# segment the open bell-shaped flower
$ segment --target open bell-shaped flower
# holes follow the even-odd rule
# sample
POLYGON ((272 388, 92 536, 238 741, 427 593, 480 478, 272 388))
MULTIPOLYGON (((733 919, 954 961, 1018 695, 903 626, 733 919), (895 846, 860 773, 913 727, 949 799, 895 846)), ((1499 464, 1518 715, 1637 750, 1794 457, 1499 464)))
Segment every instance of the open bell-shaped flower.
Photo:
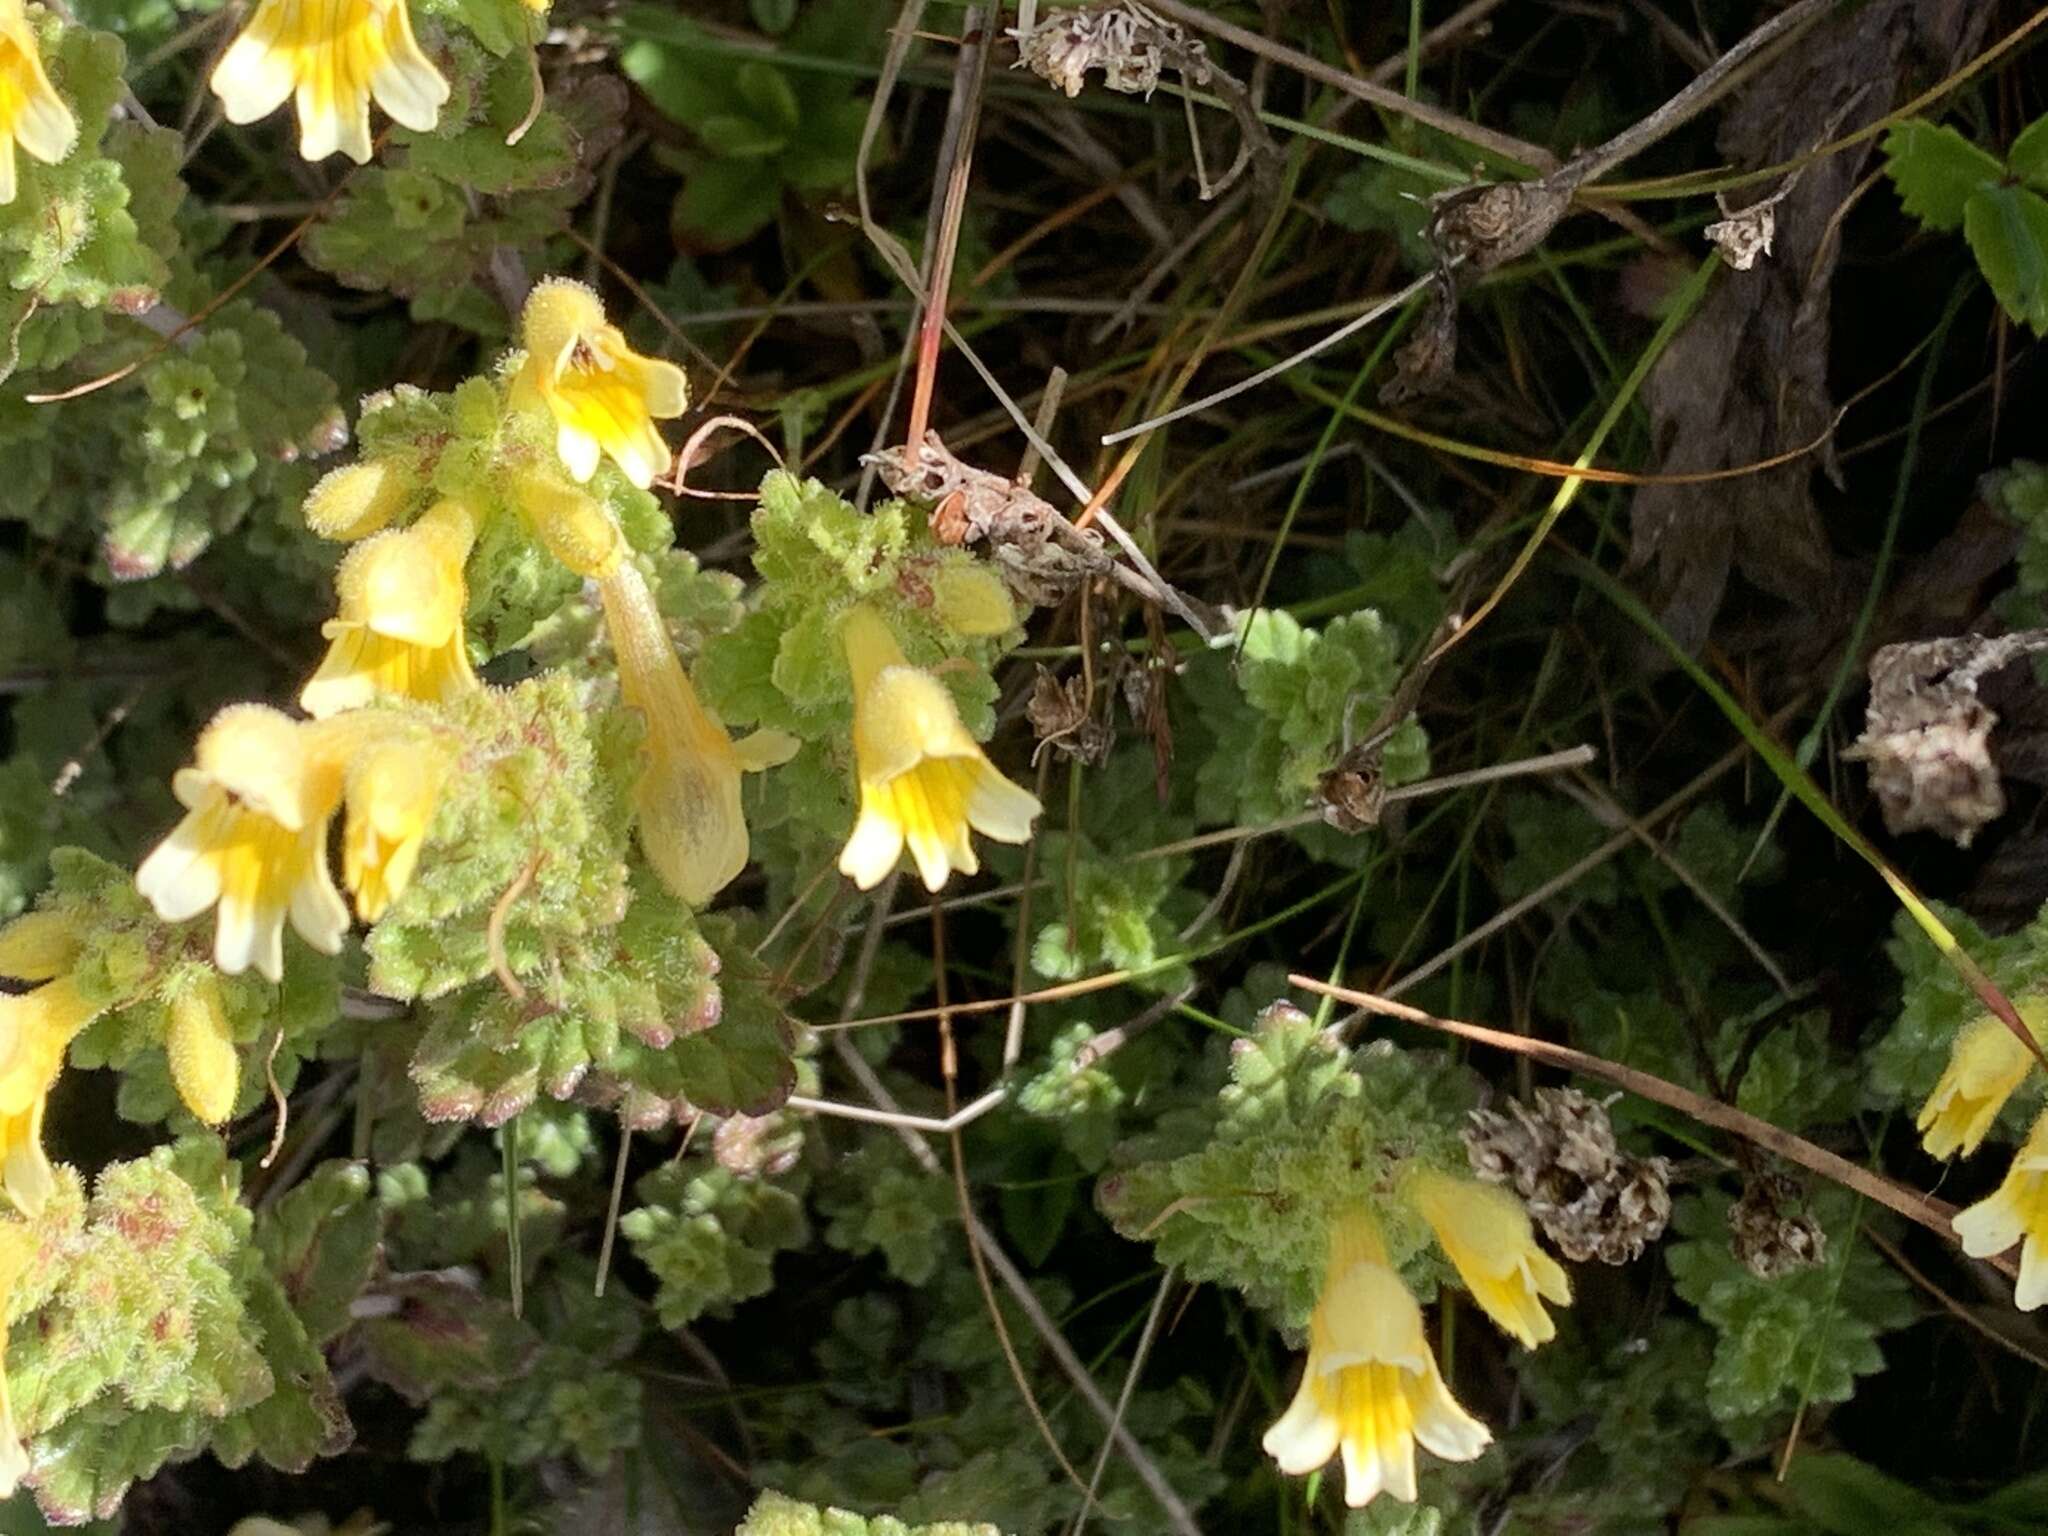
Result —
POLYGON ((1265 1434, 1262 1445, 1284 1472, 1295 1475, 1316 1471, 1341 1451, 1347 1505, 1362 1508, 1383 1492, 1407 1503, 1417 1498, 1415 1451, 1417 1443, 1447 1461, 1472 1461, 1491 1440, 1489 1430, 1455 1402, 1442 1380, 1424 1331, 1420 1306, 1387 1260, 1377 1228, 1370 1214, 1358 1209, 1340 1216, 1333 1229, 1325 1283, 1310 1320, 1308 1357, 1302 1382, 1288 1410, 1265 1434))
POLYGON ((974 874, 980 867, 970 839, 970 829, 1004 843, 1025 843, 1042 808, 1036 797, 999 774, 967 729, 946 686, 930 672, 909 664, 880 614, 862 604, 846 614, 841 632, 854 690, 854 746, 860 797, 860 813, 837 866, 862 890, 873 888, 893 871, 907 845, 927 890, 938 892, 954 870, 974 874))
POLYGON ((1997 1191, 1951 1218, 1965 1254, 1983 1259, 2003 1252, 2016 1244, 2023 1244, 2014 1305, 2027 1312, 2048 1303, 2048 1112, 2037 1118, 1997 1191))
MULTIPOLYGON (((1929 1156, 1946 1159, 1960 1152, 1965 1157, 1975 1152, 2013 1092, 2020 1086, 2035 1061, 2031 1052, 2003 1021, 1987 1012, 1957 1032, 1946 1067, 1915 1121, 1929 1156)), ((2037 1041, 2048 1033, 2048 997, 2038 995, 2018 998, 2015 1007, 2037 1041)))
POLYGON ((646 725, 643 770, 633 790, 640 845, 668 890, 694 905, 703 905, 742 871, 749 857, 749 840, 741 800, 741 772, 774 766, 792 756, 798 743, 783 733, 763 730, 735 742, 721 722, 702 705, 680 661, 651 591, 636 565, 622 559, 610 562, 598 580, 624 701, 642 714, 646 725))
POLYGON ((331 647, 318 670, 301 692, 300 702, 310 715, 322 718, 369 703, 381 696, 443 703, 479 688, 468 654, 463 619, 468 599, 463 567, 476 536, 476 517, 464 502, 448 498, 437 504, 406 529, 376 533, 348 551, 336 575, 341 614, 321 628, 331 647))
POLYGON ((421 132, 432 131, 451 92, 448 82, 422 52, 412 31, 407 0, 260 0, 252 17, 215 66, 209 81, 230 123, 245 124, 265 117, 295 95, 302 158, 315 162, 339 151, 360 165, 370 159, 369 103, 373 98, 399 125, 421 132))
POLYGON ((56 165, 68 155, 77 140, 77 120, 55 90, 44 68, 35 32, 28 19, 23 0, 0 0, 0 205, 13 203, 18 191, 16 149, 43 163, 56 165))
POLYGON ((668 466, 673 455, 654 422, 682 414, 688 402, 687 379, 679 366, 635 352, 617 327, 607 323, 599 296, 583 284, 562 277, 537 283, 526 301, 521 321, 525 359, 513 384, 514 403, 544 405, 556 425, 557 453, 574 480, 586 483, 607 454, 634 485, 644 491, 668 466))
POLYGON ((1407 1180, 1406 1193, 1432 1229, 1467 1289, 1495 1323, 1530 1349, 1555 1337, 1556 1326, 1541 1302, 1568 1305, 1571 1298, 1569 1282, 1561 1266, 1538 1246, 1527 1210, 1511 1192, 1431 1168, 1417 1168, 1407 1180))
POLYGON ((218 905, 213 958, 222 971, 233 976, 253 966, 271 982, 282 980, 282 932, 286 919, 307 943, 326 954, 338 953, 350 919, 327 866, 326 839, 343 790, 340 766, 314 750, 311 729, 266 706, 245 703, 222 710, 198 737, 194 764, 173 776, 173 792, 188 813, 139 866, 135 885, 164 921, 184 922, 218 905))

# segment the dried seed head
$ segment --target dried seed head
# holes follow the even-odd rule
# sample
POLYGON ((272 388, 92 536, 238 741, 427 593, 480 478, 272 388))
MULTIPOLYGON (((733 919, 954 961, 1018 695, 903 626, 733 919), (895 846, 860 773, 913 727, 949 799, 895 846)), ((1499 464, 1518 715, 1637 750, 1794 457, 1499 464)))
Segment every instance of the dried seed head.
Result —
POLYGON ((1751 1177, 1742 1196, 1728 1212, 1731 1252, 1760 1279, 1774 1279, 1798 1269, 1820 1264, 1826 1256, 1826 1234, 1807 1207, 1804 1189, 1796 1180, 1774 1171, 1751 1177))
POLYGON ((1870 662, 1871 693, 1863 733, 1843 755, 1870 763, 1870 781, 1890 833, 1929 829, 1967 848, 1978 829, 2004 812, 2006 802, 1989 739, 1999 717, 1977 695, 1982 679, 2022 655, 2048 645, 2048 635, 2033 631, 1994 638, 1967 636, 1890 645, 1879 649, 1870 662))
POLYGON ((1663 1233, 1670 1215, 1669 1162, 1661 1158, 1636 1158, 1619 1151, 1604 1105, 1573 1089, 1538 1089, 1534 1110, 1515 1101, 1507 1114, 1476 1110, 1464 1135, 1470 1165, 1482 1180, 1512 1185, 1527 1203, 1532 1217, 1567 1258, 1618 1264, 1632 1260, 1663 1233))
POLYGON ((1040 666, 1025 710, 1041 748, 1049 747, 1088 766, 1099 766, 1107 757, 1115 740, 1113 729, 1092 717, 1085 702, 1083 680, 1077 675, 1062 682, 1046 669, 1040 666))
POLYGON ((1162 70, 1170 65, 1184 70, 1193 84, 1202 84, 1208 76, 1200 45, 1187 39, 1181 29, 1163 21, 1138 4, 1123 4, 1099 10, 1060 10, 1051 12, 1027 34, 1009 30, 1019 49, 1018 67, 1027 68, 1072 98, 1080 95, 1088 70, 1101 70, 1106 88, 1123 93, 1149 96, 1157 86, 1162 70))

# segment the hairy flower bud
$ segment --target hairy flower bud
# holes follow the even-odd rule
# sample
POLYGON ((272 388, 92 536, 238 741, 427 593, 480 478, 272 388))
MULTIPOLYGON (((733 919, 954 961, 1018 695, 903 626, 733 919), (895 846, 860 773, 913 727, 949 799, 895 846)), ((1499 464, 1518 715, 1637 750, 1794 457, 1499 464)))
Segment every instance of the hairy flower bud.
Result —
POLYGON ((530 527, 552 556, 572 572, 588 579, 602 579, 611 574, 625 557, 626 545, 618 526, 601 505, 585 491, 551 474, 528 471, 519 473, 514 480, 514 498, 530 527))
POLYGON ((365 460, 330 471, 315 484, 302 505, 301 516, 309 530, 321 537, 340 542, 356 541, 385 528, 403 512, 418 491, 410 476, 389 460, 365 460))
POLYGON ((231 1117, 239 1088, 239 1061, 217 982, 211 973, 204 973, 171 1000, 166 1049, 172 1080, 184 1104, 196 1118, 209 1125, 219 1125, 231 1117))

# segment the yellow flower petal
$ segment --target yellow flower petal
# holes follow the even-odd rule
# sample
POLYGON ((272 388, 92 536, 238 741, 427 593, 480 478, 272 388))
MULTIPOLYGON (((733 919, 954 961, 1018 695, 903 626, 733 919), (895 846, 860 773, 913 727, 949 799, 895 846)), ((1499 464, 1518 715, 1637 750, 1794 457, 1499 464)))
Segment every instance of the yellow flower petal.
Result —
POLYGON ((1341 1451, 1347 1505, 1362 1508, 1383 1492, 1408 1503, 1417 1497, 1415 1448, 1418 1443, 1444 1460, 1463 1461, 1477 1457, 1491 1439, 1486 1427, 1457 1404, 1444 1384, 1425 1336, 1420 1308, 1397 1274, 1387 1264, 1370 1216, 1359 1210, 1336 1223, 1324 1288, 1311 1317, 1308 1358, 1301 1386, 1286 1412, 1267 1432, 1261 1444, 1283 1471, 1295 1476, 1316 1470, 1341 1451))
POLYGON ((326 865, 326 833, 342 793, 340 768, 309 751, 309 729, 264 706, 242 705, 223 710, 198 739, 194 767, 178 771, 172 786, 189 813, 137 868, 136 887, 165 921, 185 921, 217 906, 214 955, 220 970, 234 975, 252 967, 274 982, 282 979, 282 929, 287 917, 303 939, 325 953, 338 953, 349 919, 326 865))
MULTIPOLYGON (((1959 1153, 1967 1157, 1977 1149, 2010 1096, 2025 1078, 2034 1058, 2004 1022, 1986 1013, 1961 1029, 1954 1040, 1947 1066, 1916 1119, 1927 1153, 1942 1160, 1959 1153)), ((2016 1009, 2037 1040, 2048 1034, 2048 998, 2037 994, 2016 999, 2016 1009)))
POLYGON ((419 739, 395 739, 367 749, 350 765, 346 795, 347 819, 344 841, 344 881, 364 922, 376 923, 409 885, 437 810, 449 768, 448 760, 436 745, 419 739))
POLYGON ((18 192, 15 146, 42 162, 53 165, 65 159, 77 141, 77 124, 72 112, 57 95, 43 66, 38 41, 20 0, 0 2, 0 204, 11 203, 18 192))
POLYGON ((842 633, 855 689, 854 744, 861 810, 838 866, 864 891, 886 879, 906 846, 927 890, 938 892, 953 872, 978 873, 969 829, 1004 843, 1026 842, 1041 808, 1035 796, 1004 778, 991 764, 961 720, 950 693, 934 675, 907 664, 886 625, 872 609, 860 606, 847 615, 842 633))
POLYGON ((475 517, 460 501, 442 501, 406 530, 375 534, 348 552, 336 576, 341 615, 322 627, 331 648, 299 700, 308 713, 319 719, 387 697, 444 703, 479 687, 468 656, 462 617, 468 601, 463 569, 475 535, 475 517))
POLYGON ((2048 1114, 2040 1116, 2014 1158, 2006 1177, 1995 1193, 1956 1215, 1951 1222, 1965 1252, 1973 1257, 1990 1257, 2023 1242, 2015 1304, 2021 1311, 2033 1310, 2048 1302, 2048 1114))
POLYGON ((672 455, 655 422, 682 414, 687 405, 687 380, 680 367, 634 352, 618 329, 606 322, 601 302, 590 289, 569 279, 552 278, 534 286, 522 314, 522 340, 527 354, 515 383, 515 399, 541 402, 557 424, 557 453, 575 481, 590 480, 603 456, 609 455, 632 483, 644 490, 667 468, 672 455))
POLYGON ((1474 1298, 1499 1327, 1530 1349, 1555 1337, 1556 1327, 1541 1302, 1570 1303, 1569 1281, 1561 1267, 1537 1246, 1531 1222, 1522 1203, 1507 1191, 1432 1169, 1418 1169, 1411 1175, 1406 1190, 1474 1298))
POLYGON ((419 49, 411 29, 406 0, 262 0, 248 24, 223 55, 209 80, 230 122, 248 123, 271 113, 290 96, 295 98, 302 157, 317 161, 338 150, 360 164, 370 157, 369 105, 372 97, 400 124, 423 132, 434 127, 450 86, 419 49))

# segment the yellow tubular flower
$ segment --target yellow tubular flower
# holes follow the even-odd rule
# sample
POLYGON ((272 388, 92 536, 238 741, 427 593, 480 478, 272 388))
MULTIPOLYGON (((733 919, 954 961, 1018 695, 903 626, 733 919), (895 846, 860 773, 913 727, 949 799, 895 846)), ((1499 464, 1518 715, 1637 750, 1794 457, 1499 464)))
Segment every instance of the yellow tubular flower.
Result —
POLYGON ((5 1356, 13 1293, 37 1257, 39 1244, 33 1231, 23 1222, 0 1219, 0 1500, 11 1498, 30 1469, 30 1461, 13 1414, 5 1367, 5 1356))
POLYGON ((18 192, 16 147, 45 164, 62 162, 77 140, 77 125, 72 113, 56 93, 44 69, 34 31, 28 21, 22 0, 0 0, 0 205, 12 203, 18 192))
POLYGON ((1373 1218, 1359 1210, 1341 1217, 1333 1231, 1325 1285, 1311 1318, 1307 1364, 1301 1386, 1287 1411, 1267 1432, 1261 1444, 1286 1474, 1315 1472, 1341 1451, 1347 1505, 1362 1508, 1383 1492, 1408 1503, 1416 1499, 1415 1444, 1446 1460, 1470 1461, 1490 1442, 1490 1432, 1456 1403, 1444 1385, 1426 1337, 1420 1307, 1387 1260, 1373 1218))
POLYGON ((15 981, 40 983, 26 992, 0 994, 0 1189, 27 1216, 39 1215, 53 1187, 52 1173, 40 1141, 46 1098, 61 1070, 68 1044, 99 1011, 81 995, 70 972, 80 948, 68 925, 54 914, 36 913, 16 920, 0 933, 0 973, 15 981))
POLYGON ((648 585, 636 566, 620 559, 598 579, 624 700, 646 718, 645 767, 633 790, 639 838, 644 853, 669 891, 694 905, 703 905, 742 871, 749 856, 749 840, 741 804, 740 774, 788 760, 797 743, 780 732, 760 731, 736 743, 717 718, 704 708, 682 667, 648 585))
MULTIPOLYGON (((1926 1152, 1937 1158, 1974 1154, 2010 1096, 2026 1077, 2034 1057, 2004 1022, 1987 1013, 1957 1032, 1946 1068, 1916 1119, 1926 1152)), ((2048 997, 2034 996, 2017 999, 2016 1008, 2037 1040, 2048 1034, 2048 997)))
POLYGON ((450 93, 450 85, 419 48, 412 31, 406 0, 261 0, 249 24, 228 48, 210 77, 210 88, 221 98, 227 120, 238 125, 261 119, 295 94, 302 158, 316 162, 339 150, 360 165, 370 159, 369 102, 373 98, 399 124, 421 132, 432 130, 450 93))
POLYGON ((166 922, 188 921, 218 904, 213 958, 221 971, 234 976, 253 966, 273 983, 282 979, 282 929, 287 918, 306 943, 327 954, 338 952, 350 921, 325 861, 328 828, 342 795, 340 767, 312 752, 309 730, 267 706, 248 704, 225 708, 202 732, 195 750, 195 765, 174 775, 173 791, 189 813, 143 862, 136 874, 136 887, 166 922))
POLYGON ((467 653, 463 618, 468 600, 463 568, 476 534, 476 517, 463 502, 450 499, 438 503, 407 529, 374 535, 349 552, 336 575, 341 615, 323 625, 322 634, 331 642, 327 657, 300 694, 300 704, 316 719, 361 706, 381 696, 445 702, 479 687, 467 653))
POLYGON ((2015 1305, 2024 1312, 2048 1303, 2048 1113, 2044 1113, 2034 1124, 2026 1140, 2015 1155, 2005 1180, 1994 1194, 1957 1214, 1951 1221, 1965 1252, 1972 1257, 1991 1257, 2023 1241, 2015 1305))
POLYGON ((1567 1306, 1572 1296, 1564 1270, 1538 1247, 1527 1211, 1511 1192, 1433 1169, 1419 1169, 1411 1175, 1406 1191, 1475 1300, 1495 1323, 1530 1349, 1555 1337, 1555 1325, 1541 1301, 1567 1306))
POLYGON ((609 455, 635 487, 647 489, 673 457, 654 420, 681 415, 689 399, 685 375, 677 365, 634 352, 618 328, 606 322, 601 301, 592 290, 570 279, 551 278, 534 286, 522 314, 522 342, 527 356, 514 382, 513 399, 522 406, 545 405, 557 427, 557 454, 578 483, 590 480, 602 456, 609 455))
POLYGON ((171 1001, 166 1050, 172 1080, 185 1106, 200 1120, 209 1125, 220 1125, 232 1115, 239 1088, 239 1060, 216 979, 205 972, 171 1001))
POLYGON ((376 923, 409 885, 438 806, 450 765, 439 746, 410 734, 367 747, 349 762, 346 779, 347 818, 344 839, 344 882, 364 923, 376 923))
POLYGON ((1001 776, 966 729, 948 690, 931 672, 909 665, 882 617, 864 604, 848 612, 841 631, 854 689, 854 742, 861 811, 837 866, 863 890, 874 888, 894 870, 906 845, 928 890, 938 892, 954 870, 973 875, 980 868, 969 837, 970 828, 1003 843, 1025 843, 1042 808, 1035 796, 1001 776))

